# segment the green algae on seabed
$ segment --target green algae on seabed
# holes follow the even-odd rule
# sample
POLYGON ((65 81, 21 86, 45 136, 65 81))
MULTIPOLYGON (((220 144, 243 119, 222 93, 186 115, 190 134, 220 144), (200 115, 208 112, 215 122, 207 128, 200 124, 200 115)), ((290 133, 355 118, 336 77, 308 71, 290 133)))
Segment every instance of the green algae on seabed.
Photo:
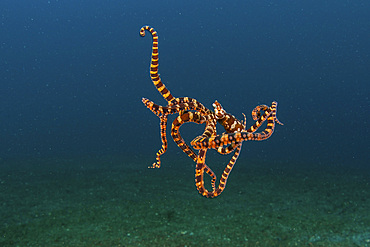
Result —
POLYGON ((231 175, 226 189, 222 195, 214 200, 201 197, 195 189, 193 164, 185 159, 180 169, 179 159, 166 160, 166 164, 176 163, 176 166, 165 165, 160 169, 146 169, 150 159, 137 161, 127 160, 123 157, 111 158, 104 157, 99 159, 94 158, 33 160, 13 161, 4 161, 0 168, 0 220, 0 246, 370 246, 370 204, 369 173, 347 169, 330 168, 314 170, 309 166, 266 163, 257 165, 247 160, 240 160, 231 175))

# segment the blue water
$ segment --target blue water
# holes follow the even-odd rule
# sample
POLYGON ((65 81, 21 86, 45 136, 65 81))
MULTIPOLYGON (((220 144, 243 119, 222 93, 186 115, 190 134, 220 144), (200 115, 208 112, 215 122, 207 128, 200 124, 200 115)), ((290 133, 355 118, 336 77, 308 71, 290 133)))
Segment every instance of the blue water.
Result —
MULTIPOLYGON (((242 119, 242 112, 247 113, 248 123, 252 123, 250 112, 258 104, 269 104, 275 99, 279 103, 277 116, 284 126, 278 126, 270 139, 260 143, 245 143, 241 156, 285 163, 298 163, 347 166, 352 167, 368 167, 370 147, 369 141, 370 43, 370 1, 364 1, 232 1, 99 1, 95 0, 51 1, 2 0, 0 4, 0 82, 0 158, 5 159, 24 157, 67 157, 83 155, 124 155, 152 160, 160 145, 158 118, 142 105, 141 98, 146 97, 160 104, 166 104, 150 81, 149 68, 152 41, 148 34, 144 39, 138 35, 141 25, 151 25, 159 32, 160 72, 163 81, 175 97, 189 96, 195 98, 210 108, 216 98, 227 111, 242 119)), ((186 142, 202 132, 202 127, 189 125, 184 127, 186 142)), ((168 155, 179 153, 179 149, 170 141, 168 155)))

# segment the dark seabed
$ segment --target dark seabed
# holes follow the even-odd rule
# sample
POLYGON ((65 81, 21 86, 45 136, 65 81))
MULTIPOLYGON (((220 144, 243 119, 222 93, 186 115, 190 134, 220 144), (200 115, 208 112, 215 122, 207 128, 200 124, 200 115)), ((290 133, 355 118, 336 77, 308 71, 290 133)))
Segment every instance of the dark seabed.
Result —
MULTIPOLYGON (((175 166, 183 165, 183 169, 166 166, 159 170, 142 169, 146 162, 138 160, 128 160, 123 163, 124 157, 110 158, 89 158, 63 160, 31 160, 25 163, 13 163, 17 168, 2 167, 0 180, 1 184, 1 216, 2 220, 1 235, 1 246, 370 246, 369 224, 370 220, 369 209, 370 192, 368 182, 370 178, 360 171, 341 167, 332 167, 324 168, 307 164, 291 165, 271 162, 257 163, 244 160, 239 162, 232 175, 226 190, 218 199, 205 199, 198 195, 193 182, 193 172, 189 164, 180 163, 175 166)), ((174 159, 166 159, 166 162, 179 163, 174 159)))
MULTIPOLYGON (((0 6, 0 246, 269 246, 317 246, 370 247, 370 69, 370 1, 331 0, 327 1, 226 1, 68 0, 31 1, 21 0, 1 0, 0 6), (241 120, 246 113, 248 127, 254 124, 250 112, 259 105, 278 101, 277 117, 284 125, 278 125, 269 140, 245 142, 221 196, 211 199, 200 196, 195 185, 195 163, 175 145, 170 134, 171 124, 177 115, 170 116, 167 125, 168 150, 162 157, 162 168, 148 169, 161 145, 159 119, 141 103, 141 98, 145 97, 161 105, 167 104, 151 82, 149 73, 152 39, 148 32, 143 39, 138 31, 142 25, 152 25, 159 33, 160 76, 174 97, 193 97, 209 109, 217 99, 227 111, 241 120)), ((220 155, 214 150, 208 150, 206 163, 216 174, 219 180, 232 155, 220 155)), ((189 123, 179 129, 187 144, 203 132, 205 125, 189 123)), ((210 177, 205 175, 205 187, 210 190, 210 177)), ((224 128, 218 125, 216 133, 221 134, 224 128)))

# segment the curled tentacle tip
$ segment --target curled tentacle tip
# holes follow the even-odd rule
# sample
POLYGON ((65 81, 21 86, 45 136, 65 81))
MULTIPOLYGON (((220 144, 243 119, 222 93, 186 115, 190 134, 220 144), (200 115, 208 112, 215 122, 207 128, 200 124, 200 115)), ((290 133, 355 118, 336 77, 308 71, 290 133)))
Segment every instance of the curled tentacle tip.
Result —
POLYGON ((145 25, 141 27, 140 30, 140 36, 144 37, 145 35, 145 30, 146 30, 148 26, 146 25, 145 25))

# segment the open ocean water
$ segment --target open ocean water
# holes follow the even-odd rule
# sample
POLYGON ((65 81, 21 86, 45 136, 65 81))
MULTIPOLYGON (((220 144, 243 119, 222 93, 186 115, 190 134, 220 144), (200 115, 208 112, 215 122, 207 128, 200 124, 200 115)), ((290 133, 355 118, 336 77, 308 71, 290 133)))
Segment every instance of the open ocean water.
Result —
MULTIPOLYGON (((1 0, 0 8, 0 246, 282 246, 370 246, 370 125, 370 1, 365 1, 215 1, 145 1, 51 0, 47 1, 1 0), (218 100, 227 111, 242 121, 246 114, 248 127, 254 124, 251 113, 256 106, 278 101, 277 117, 284 125, 276 125, 271 138, 260 142, 250 141, 243 143, 240 156, 230 174, 225 190, 218 197, 211 199, 201 196, 195 186, 195 162, 178 148, 171 137, 171 124, 178 114, 170 115, 167 125, 168 150, 162 157, 162 168, 148 170, 161 146, 159 118, 146 108, 140 100, 145 97, 164 107, 167 103, 154 87, 149 74, 152 40, 148 31, 143 39, 138 30, 144 25, 154 26, 159 36, 159 74, 174 97, 193 97, 211 110, 213 101, 218 100)), ((232 155, 220 155, 214 150, 207 150, 206 164, 217 174, 216 186, 232 155)), ((187 123, 179 129, 186 143, 203 133, 205 125, 187 123)), ((211 191, 210 178, 205 175, 205 187, 211 191)), ((219 124, 217 134, 223 133, 223 127, 219 124)))

